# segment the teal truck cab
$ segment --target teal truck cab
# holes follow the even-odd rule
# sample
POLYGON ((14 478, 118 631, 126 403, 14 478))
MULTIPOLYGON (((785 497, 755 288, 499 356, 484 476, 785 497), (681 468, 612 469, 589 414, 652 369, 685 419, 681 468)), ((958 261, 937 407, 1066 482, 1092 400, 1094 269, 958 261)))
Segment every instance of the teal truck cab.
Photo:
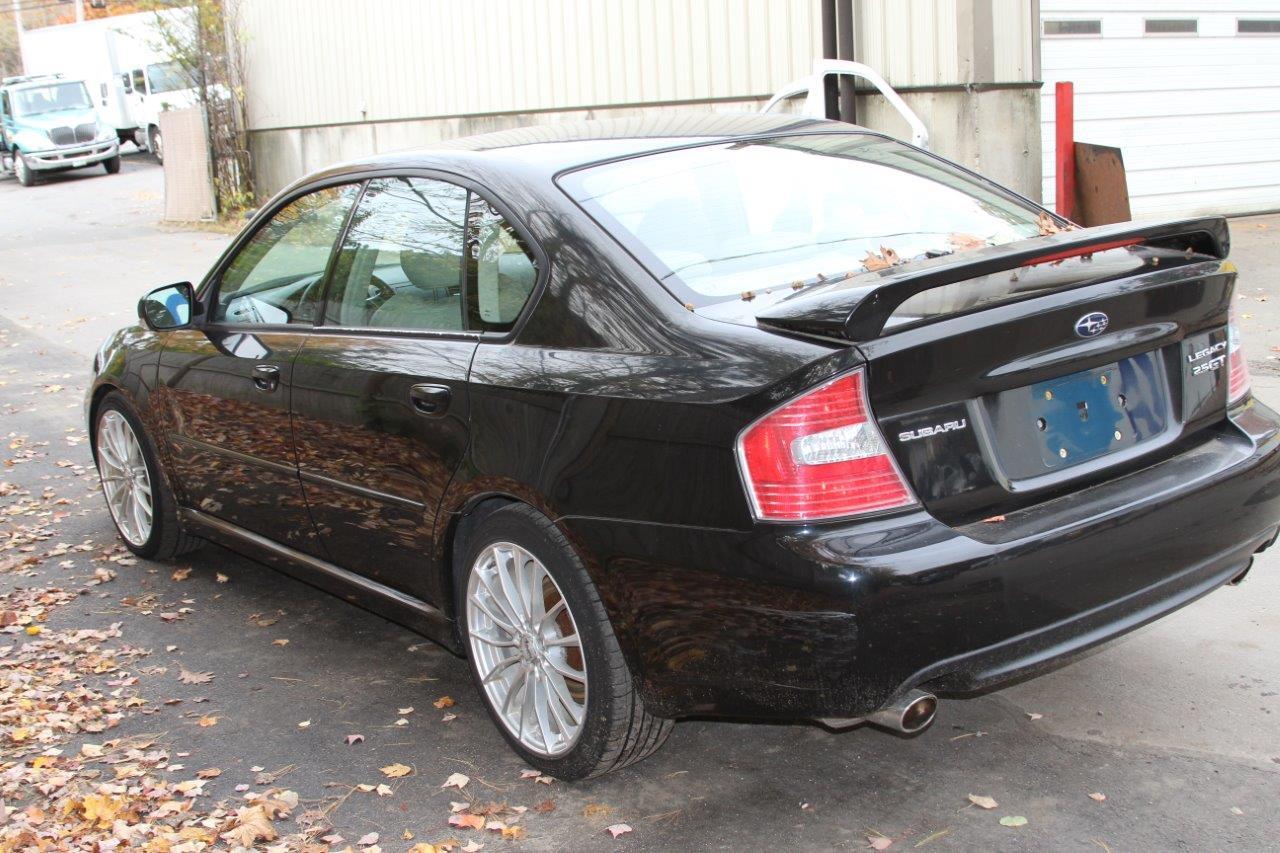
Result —
POLYGON ((68 170, 101 163, 108 174, 116 174, 120 168, 119 144, 115 130, 99 121, 94 105, 83 82, 58 75, 44 75, 32 77, 7 77, 0 81, 0 172, 13 171, 22 186, 32 186, 40 172, 68 170))

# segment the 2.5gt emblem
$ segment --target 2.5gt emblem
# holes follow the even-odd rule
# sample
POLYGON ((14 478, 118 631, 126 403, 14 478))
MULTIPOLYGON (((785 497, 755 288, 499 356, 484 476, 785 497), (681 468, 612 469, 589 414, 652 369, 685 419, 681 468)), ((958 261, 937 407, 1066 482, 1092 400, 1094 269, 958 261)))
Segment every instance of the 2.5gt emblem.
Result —
POLYGON ((1080 317, 1075 324, 1074 329, 1077 336, 1084 338, 1097 336, 1107 329, 1109 325, 1109 316, 1102 312, 1093 312, 1080 317))

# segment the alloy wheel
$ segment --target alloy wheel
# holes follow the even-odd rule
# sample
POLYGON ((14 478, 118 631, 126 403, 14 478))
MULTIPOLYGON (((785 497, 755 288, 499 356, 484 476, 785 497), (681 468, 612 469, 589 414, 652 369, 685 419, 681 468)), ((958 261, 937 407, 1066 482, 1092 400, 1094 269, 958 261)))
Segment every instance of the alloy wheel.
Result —
POLYGON ((546 757, 561 755, 571 749, 580 737, 586 716, 587 680, 585 657, 574 617, 558 584, 540 560, 523 548, 509 542, 497 542, 481 553, 471 568, 466 596, 466 613, 470 650, 482 687, 493 710, 508 732, 526 749, 546 757))
POLYGON ((153 497, 152 486, 140 442, 133 428, 120 412, 114 409, 107 409, 99 419, 96 442, 98 465, 102 486, 112 517, 123 537, 135 547, 142 547, 150 537, 153 523, 153 497))

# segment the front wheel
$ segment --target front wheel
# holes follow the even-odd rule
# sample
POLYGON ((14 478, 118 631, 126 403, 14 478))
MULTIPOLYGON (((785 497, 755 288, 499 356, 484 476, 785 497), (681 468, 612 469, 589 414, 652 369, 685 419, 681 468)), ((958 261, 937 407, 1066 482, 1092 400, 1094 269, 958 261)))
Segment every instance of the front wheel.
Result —
POLYGON ((36 181, 35 172, 29 165, 25 157, 21 151, 14 151, 14 168, 17 179, 21 186, 26 187, 30 187, 34 185, 36 181))
POLYGON ((103 401, 95 414, 93 450, 103 492, 112 519, 120 536, 130 551, 142 557, 165 559, 193 550, 203 542, 182 532, 177 512, 177 504, 159 466, 154 446, 141 422, 122 395, 112 391, 103 401))
POLYGON ((103 161, 102 160, 105 171, 108 175, 119 174, 121 167, 121 156, 117 153, 116 155, 103 161))
POLYGON ((161 133, 158 127, 153 126, 149 129, 148 136, 148 149, 156 158, 159 163, 163 164, 164 160, 163 141, 161 133))
POLYGON ((458 585, 460 622, 473 674, 491 716, 511 746, 528 764, 556 778, 571 780, 602 774, 645 758, 664 743, 673 723, 649 714, 636 690, 604 607, 582 563, 561 532, 547 519, 527 505, 509 505, 485 517, 470 538, 458 585))

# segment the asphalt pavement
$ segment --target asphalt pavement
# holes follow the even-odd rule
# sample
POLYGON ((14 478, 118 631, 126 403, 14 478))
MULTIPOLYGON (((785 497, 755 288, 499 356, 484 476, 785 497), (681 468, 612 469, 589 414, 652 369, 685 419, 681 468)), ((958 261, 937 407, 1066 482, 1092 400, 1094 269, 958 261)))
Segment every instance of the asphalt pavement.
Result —
MULTIPOLYGON (((577 784, 528 778, 485 714, 464 662, 407 630, 214 545, 172 564, 120 561, 114 532, 93 478, 80 407, 92 354, 109 331, 130 321, 138 296, 152 286, 199 277, 229 238, 222 234, 159 226, 163 178, 150 158, 133 154, 117 177, 88 172, 26 189, 0 180, 0 480, 29 497, 0 497, 0 590, 52 586, 83 592, 50 612, 50 626, 103 627, 119 621, 124 642, 149 651, 130 665, 130 689, 144 700, 107 734, 76 735, 64 745, 144 735, 183 757, 172 778, 187 778, 195 768, 218 767, 199 800, 235 799, 264 778, 298 792, 309 821, 321 820, 335 850, 376 833, 383 851, 452 839, 484 844, 486 850, 617 850, 866 849, 872 837, 892 840, 891 850, 1275 850, 1280 826, 1280 548, 1259 558, 1246 584, 1222 590, 1060 671, 981 698, 943 703, 935 726, 917 738, 901 738, 869 727, 834 733, 815 725, 682 721, 658 755, 619 773, 577 784), (520 807, 524 838, 449 826, 450 802, 491 800, 520 807), (459 771, 471 779, 463 790, 440 787, 459 771), (212 674, 203 684, 183 683, 183 671, 212 674), (997 801, 989 811, 970 802, 970 794, 997 801), (86 586, 104 568, 116 573, 108 582, 86 586), (632 829, 614 840, 606 828, 620 823, 632 829), (408 775, 391 776, 380 769, 401 763, 408 775), (1001 825, 1007 817, 1026 817, 1022 826, 1001 825), (386 783, 389 794, 359 789, 386 783)), ((1233 221, 1246 345, 1260 398, 1280 407, 1280 216, 1233 221)))

